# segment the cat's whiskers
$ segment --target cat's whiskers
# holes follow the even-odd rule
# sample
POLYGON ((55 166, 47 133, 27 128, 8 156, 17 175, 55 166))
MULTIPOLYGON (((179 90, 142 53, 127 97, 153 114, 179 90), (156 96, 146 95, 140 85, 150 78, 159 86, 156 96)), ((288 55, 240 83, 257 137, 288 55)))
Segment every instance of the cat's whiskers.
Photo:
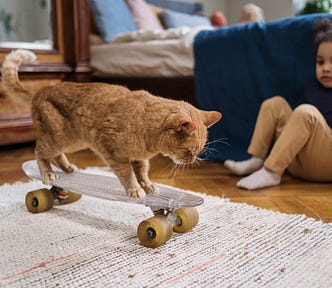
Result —
POLYGON ((225 141, 228 138, 218 138, 220 139, 211 140, 213 141, 206 142, 202 151, 200 154, 207 154, 205 158, 207 159, 202 158, 199 158, 200 161, 202 161, 206 162, 207 160, 208 159, 212 157, 215 151, 216 152, 219 150, 216 148, 210 146, 217 143, 220 143, 225 144, 231 146, 231 144, 225 141))
POLYGON ((173 162, 174 163, 170 163, 172 164, 172 168, 168 175, 168 177, 174 179, 178 171, 176 170, 178 170, 178 166, 177 164, 173 162))
POLYGON ((195 162, 194 160, 193 167, 195 167, 196 168, 200 166, 200 161, 204 162, 204 159, 199 157, 196 157, 195 162))
POLYGON ((199 164, 200 161, 203 162, 205 161, 205 159, 200 157, 196 157, 195 164, 197 164, 199 167, 200 162, 199 164))
POLYGON ((172 161, 168 163, 165 167, 165 169, 167 169, 168 170, 171 166, 173 170, 173 168, 174 162, 172 161))
POLYGON ((205 146, 208 146, 215 143, 221 143, 231 146, 231 144, 226 141, 228 139, 226 138, 220 138, 213 140, 206 143, 205 146))
POLYGON ((206 159, 210 158, 213 153, 217 151, 217 149, 206 146, 204 146, 203 150, 202 150, 197 158, 197 160, 204 162, 208 161, 206 159), (205 157, 203 158, 202 156, 204 155, 205 157))
POLYGON ((165 168, 168 170, 170 167, 170 170, 168 174, 168 178, 174 178, 175 173, 174 169, 175 171, 176 167, 173 162, 169 163, 165 168))
POLYGON ((181 173, 183 173, 185 168, 190 166, 194 164, 192 164, 188 165, 184 160, 177 160, 176 162, 170 163, 174 165, 172 169, 169 174, 172 178, 175 178, 176 174, 181 173))
POLYGON ((183 174, 183 173, 185 169, 188 165, 187 166, 184 162, 184 164, 180 164, 179 169, 181 174, 183 174))
POLYGON ((206 156, 205 158, 200 158, 200 160, 206 162, 208 158, 209 159, 214 153, 215 151, 216 153, 216 149, 211 149, 207 147, 200 153, 203 154, 203 153, 207 155, 206 156))

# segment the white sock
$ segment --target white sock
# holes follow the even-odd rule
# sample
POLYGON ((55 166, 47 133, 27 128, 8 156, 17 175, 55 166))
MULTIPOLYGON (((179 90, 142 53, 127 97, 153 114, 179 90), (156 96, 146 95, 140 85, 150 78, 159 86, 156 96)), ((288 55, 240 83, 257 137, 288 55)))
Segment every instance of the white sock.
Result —
POLYGON ((249 159, 243 161, 239 161, 227 160, 224 162, 224 166, 233 172, 234 174, 239 175, 247 175, 258 170, 259 169, 263 167, 263 159, 254 156, 249 159))
POLYGON ((280 184, 281 180, 281 175, 278 174, 268 170, 264 167, 246 177, 241 179, 236 185, 238 187, 243 188, 248 190, 252 190, 266 187, 273 186, 280 184))

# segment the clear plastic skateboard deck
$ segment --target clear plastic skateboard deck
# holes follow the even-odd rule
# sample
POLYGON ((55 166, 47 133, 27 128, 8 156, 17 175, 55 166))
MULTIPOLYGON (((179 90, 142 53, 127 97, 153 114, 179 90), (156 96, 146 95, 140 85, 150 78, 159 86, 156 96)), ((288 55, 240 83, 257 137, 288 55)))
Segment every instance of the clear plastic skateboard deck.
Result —
MULTIPOLYGON (((127 196, 118 178, 114 175, 106 176, 77 172, 67 174, 55 167, 52 168, 58 176, 51 184, 56 187, 63 189, 63 190, 108 200, 139 204, 151 207, 158 207, 170 209, 175 209, 183 207, 192 207, 200 205, 204 202, 203 198, 162 185, 157 185, 159 189, 159 193, 153 194, 146 194, 146 196, 142 198, 134 198, 127 196)), ((37 163, 35 160, 31 160, 23 163, 22 167, 26 175, 33 179, 41 180, 41 177, 37 163)))

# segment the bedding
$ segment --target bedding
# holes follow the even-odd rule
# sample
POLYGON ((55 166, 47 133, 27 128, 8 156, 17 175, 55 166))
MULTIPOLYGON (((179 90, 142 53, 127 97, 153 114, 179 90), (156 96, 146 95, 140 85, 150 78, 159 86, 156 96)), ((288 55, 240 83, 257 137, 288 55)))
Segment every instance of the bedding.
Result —
POLYGON ((126 0, 126 2, 130 10, 135 22, 138 29, 143 29, 162 30, 164 29, 159 20, 157 16, 149 6, 144 0, 126 0))
POLYGON ((204 16, 196 15, 192 15, 184 13, 173 11, 167 10, 160 13, 159 12, 159 16, 160 20, 165 28, 172 28, 184 26, 194 27, 199 26, 206 26, 211 25, 210 19, 208 17, 204 16))
POLYGON ((90 0, 91 8, 95 23, 101 35, 105 42, 109 41, 114 37, 119 34, 128 32, 133 31, 137 29, 136 25, 128 7, 124 0, 90 0))
POLYGON ((197 2, 193 3, 180 1, 168 0, 146 0, 146 2, 155 6, 170 10, 194 15, 194 14, 198 14, 202 13, 203 9, 204 8, 202 3, 197 2))
POLYGON ((96 34, 90 36, 90 64, 95 71, 93 76, 105 78, 114 77, 164 77, 193 76, 194 63, 193 58, 193 40, 196 34, 203 29, 213 29, 208 18, 195 14, 203 10, 203 5, 199 3, 188 3, 179 1, 163 0, 136 1, 128 0, 90 0, 94 22, 100 33, 100 37, 96 34), (158 5, 158 18, 149 5, 158 5), (164 28, 160 20, 164 19, 164 28))
POLYGON ((202 31, 196 36, 194 44, 195 66, 195 82, 196 98, 199 108, 207 110, 219 110, 223 115, 222 120, 209 129, 210 147, 214 149, 210 155, 204 155, 211 160, 222 162, 227 159, 243 160, 249 157, 246 151, 251 138, 260 105, 264 100, 276 95, 280 95, 286 98, 293 108, 304 100, 303 91, 306 84, 315 79, 314 37, 313 28, 315 23, 322 17, 332 17, 331 14, 314 14, 277 20, 265 23, 259 23, 241 24, 208 31, 202 31))
POLYGON ((91 65, 95 70, 94 75, 100 77, 116 76, 135 77, 140 77, 145 76, 149 77, 158 76, 193 76, 194 65, 193 46, 194 39, 198 32, 204 29, 212 29, 212 26, 201 26, 193 28, 185 27, 163 30, 139 30, 121 34, 115 37, 108 43, 94 39, 90 46, 91 58, 91 65))

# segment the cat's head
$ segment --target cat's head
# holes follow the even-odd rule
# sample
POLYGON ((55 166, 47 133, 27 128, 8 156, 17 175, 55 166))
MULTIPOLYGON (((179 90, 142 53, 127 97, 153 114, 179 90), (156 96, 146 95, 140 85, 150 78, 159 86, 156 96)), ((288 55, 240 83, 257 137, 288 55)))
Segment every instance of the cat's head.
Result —
POLYGON ((204 149, 207 139, 208 134, 207 129, 220 120, 222 116, 221 113, 214 111, 204 111, 195 109, 193 110, 184 112, 180 111, 168 115, 165 124, 163 136, 161 140, 161 153, 165 156, 169 157, 177 164, 186 165, 195 163, 197 157, 204 149))

